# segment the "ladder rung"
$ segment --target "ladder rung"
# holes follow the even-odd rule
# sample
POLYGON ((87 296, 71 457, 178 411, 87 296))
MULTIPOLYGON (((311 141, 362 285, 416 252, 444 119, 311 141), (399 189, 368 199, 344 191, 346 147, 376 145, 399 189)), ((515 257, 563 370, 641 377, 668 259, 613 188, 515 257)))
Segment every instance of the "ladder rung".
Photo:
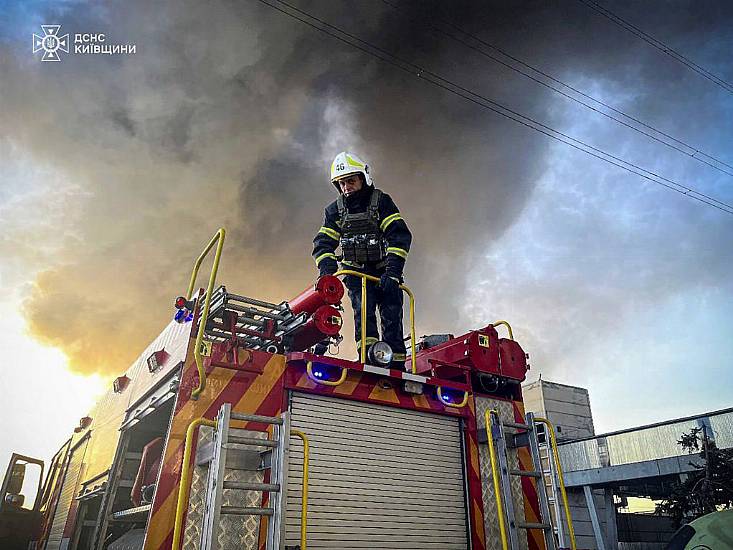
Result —
POLYGON ((531 430, 532 428, 530 425, 521 423, 509 422, 502 422, 502 425, 505 427, 518 429, 531 430))
POLYGON ((551 525, 547 523, 539 523, 521 522, 517 522, 516 524, 518 528, 530 530, 536 530, 534 529, 543 530, 547 530, 551 529, 551 525))
POLYGON ((519 470, 514 469, 510 470, 510 475, 536 478, 540 478, 544 475, 541 472, 537 471, 523 470, 519 470))
POLYGON ((274 512, 273 508, 247 507, 223 506, 222 505, 220 513, 222 514, 237 515, 250 515, 269 516, 273 516, 274 512))
POLYGON ((266 416, 244 414, 232 412, 230 416, 233 420, 262 423, 270 424, 274 424, 283 425, 283 418, 266 416))
POLYGON ((244 482, 226 481, 222 484, 224 489, 232 489, 245 490, 269 492, 278 492, 280 488, 279 484, 244 482))
POLYGON ((250 437, 247 437, 231 434, 230 433, 227 443, 232 443, 245 445, 258 446, 262 446, 274 448, 278 446, 278 442, 273 440, 250 437))

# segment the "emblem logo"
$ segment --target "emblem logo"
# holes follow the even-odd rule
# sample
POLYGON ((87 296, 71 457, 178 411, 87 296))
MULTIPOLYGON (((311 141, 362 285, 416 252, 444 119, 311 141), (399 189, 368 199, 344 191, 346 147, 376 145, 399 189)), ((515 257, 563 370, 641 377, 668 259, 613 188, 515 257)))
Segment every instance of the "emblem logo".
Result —
POLYGON ((41 36, 33 33, 33 53, 43 50, 43 55, 40 61, 61 61, 59 52, 69 53, 69 35, 66 34, 60 37, 59 32, 61 25, 40 25, 45 35, 41 36))

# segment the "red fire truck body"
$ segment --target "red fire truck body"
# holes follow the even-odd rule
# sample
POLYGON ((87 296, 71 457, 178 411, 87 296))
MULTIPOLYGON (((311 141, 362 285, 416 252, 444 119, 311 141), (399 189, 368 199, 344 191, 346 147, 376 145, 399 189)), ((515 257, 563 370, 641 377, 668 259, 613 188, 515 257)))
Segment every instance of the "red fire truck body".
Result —
MULTIPOLYGON (((209 288, 176 304, 180 313, 147 348, 83 420, 52 461, 34 510, 40 517, 31 545, 35 550, 216 548, 287 549, 504 549, 513 528, 518 549, 543 550, 548 530, 541 513, 542 475, 521 475, 537 470, 527 445, 510 445, 504 452, 505 468, 520 473, 504 489, 504 507, 496 493, 499 471, 489 446, 485 420, 491 414, 522 436, 526 420, 520 385, 527 368, 525 354, 513 339, 500 339, 493 324, 457 338, 423 339, 415 348, 415 369, 408 360, 408 371, 311 353, 308 348, 340 327, 339 304, 344 292, 335 277, 290 301, 275 305, 209 288), (276 481, 274 461, 279 444, 283 466, 276 481), (225 421, 230 438, 213 449, 225 421), (289 428, 279 443, 272 441, 279 424, 289 428), (227 450, 217 479, 214 456, 227 450), (218 482, 218 501, 210 493, 218 482), (281 534, 271 534, 276 522, 281 534)), ((13 494, 3 494, 4 513, 13 494)))

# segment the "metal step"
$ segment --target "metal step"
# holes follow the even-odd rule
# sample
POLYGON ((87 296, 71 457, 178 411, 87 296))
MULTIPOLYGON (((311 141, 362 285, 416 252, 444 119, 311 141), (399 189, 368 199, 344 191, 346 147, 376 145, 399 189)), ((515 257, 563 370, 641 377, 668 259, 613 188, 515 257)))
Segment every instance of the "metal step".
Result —
POLYGON ((240 482, 232 481, 224 481, 223 485, 223 489, 231 489, 244 490, 268 492, 275 492, 280 491, 280 487, 278 484, 268 483, 240 482))
MULTIPOLYGON (((229 451, 226 455, 226 469, 231 470, 257 470, 262 469, 263 464, 269 464, 269 460, 264 457, 275 449, 264 442, 269 440, 255 438, 259 434, 264 434, 267 432, 230 428, 228 432, 228 439, 230 442, 234 438, 248 438, 257 440, 256 445, 264 448, 257 449, 249 445, 224 443, 229 451)), ((214 441, 209 441, 197 448, 196 455, 196 465, 201 466, 210 463, 216 451, 216 445, 214 441)), ((269 417, 259 417, 262 418, 271 418, 269 417)))
POLYGON ((516 522, 516 526, 523 529, 530 530, 550 530, 552 526, 548 523, 542 523, 520 522, 516 522))
POLYGON ((278 446, 278 442, 267 439, 262 439, 258 438, 241 436, 237 435, 229 435, 227 442, 229 444, 233 444, 251 446, 261 446, 273 448, 278 446))
POLYGON ((221 513, 236 516, 272 516, 276 512, 271 508, 254 508, 239 506, 221 506, 221 513))
POLYGON ((519 429, 528 430, 526 431, 531 431, 534 429, 528 424, 512 422, 502 422, 503 427, 519 429))
POLYGON ((260 423, 283 425, 283 419, 278 417, 274 417, 258 415, 254 415, 244 414, 233 412, 230 419, 235 420, 260 423))
POLYGON ((509 471, 510 475, 526 477, 539 478, 543 477, 543 473, 538 471, 532 470, 520 470, 512 469, 509 471))
POLYGON ((249 515, 270 516, 274 515, 274 508, 246 507, 223 506, 222 505, 220 513, 230 515, 249 515))
POLYGON ((152 504, 146 504, 141 506, 118 511, 111 514, 111 520, 121 520, 124 518, 128 518, 132 516, 138 516, 146 514, 150 511, 152 504))

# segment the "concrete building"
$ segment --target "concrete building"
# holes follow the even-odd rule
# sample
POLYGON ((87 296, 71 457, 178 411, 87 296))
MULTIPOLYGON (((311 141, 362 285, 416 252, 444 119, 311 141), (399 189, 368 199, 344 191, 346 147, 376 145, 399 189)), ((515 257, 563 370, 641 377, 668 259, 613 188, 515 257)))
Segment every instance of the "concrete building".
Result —
POLYGON ((523 385, 523 391, 525 410, 547 418, 556 426, 558 442, 594 436, 595 434, 588 389, 540 380, 523 385))

